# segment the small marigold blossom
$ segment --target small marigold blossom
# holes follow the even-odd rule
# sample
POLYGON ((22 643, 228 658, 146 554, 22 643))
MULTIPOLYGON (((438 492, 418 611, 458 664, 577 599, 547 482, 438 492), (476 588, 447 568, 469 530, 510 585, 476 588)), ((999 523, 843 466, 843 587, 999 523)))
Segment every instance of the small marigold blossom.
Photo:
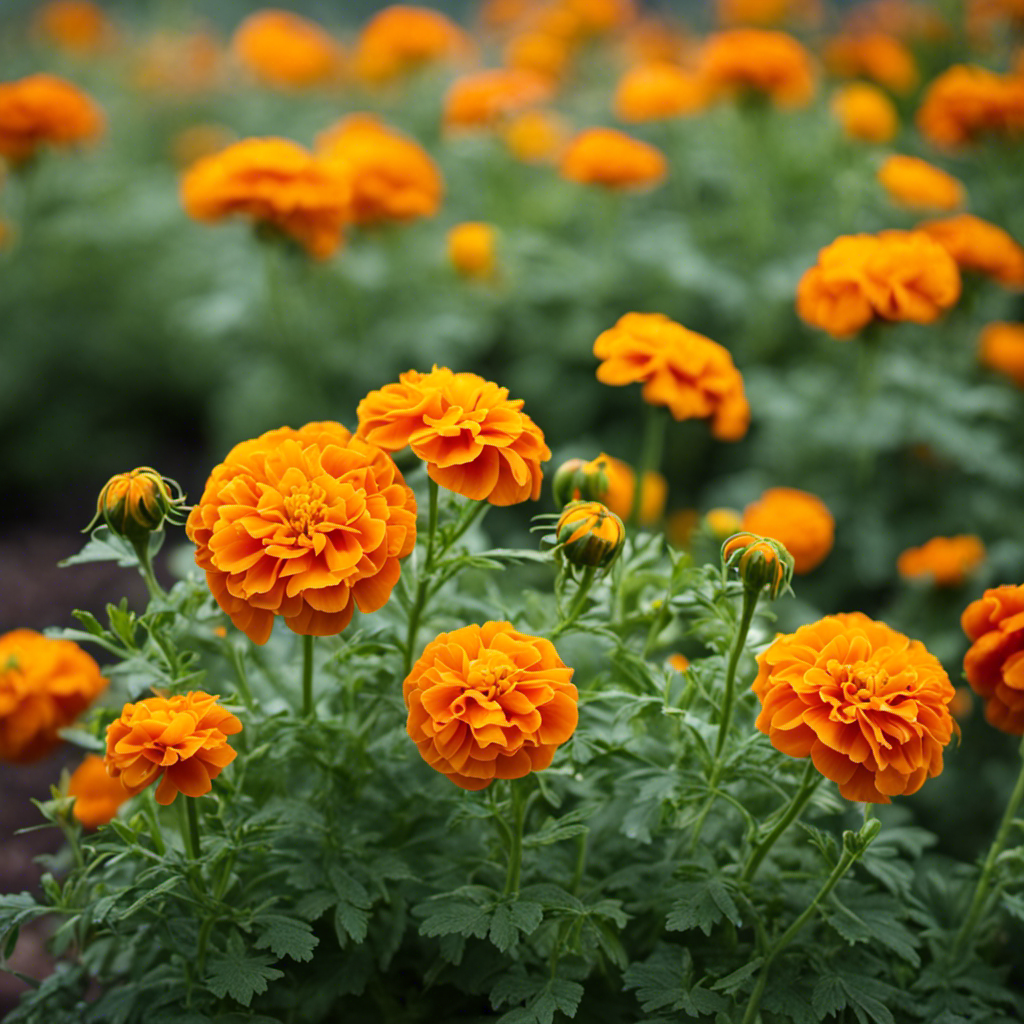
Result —
POLYGON ((811 757, 819 772, 839 785, 840 794, 848 800, 888 804, 891 796, 912 794, 943 769, 943 750, 957 729, 948 708, 955 691, 939 661, 921 644, 858 612, 829 616, 787 635, 781 635, 757 658, 758 674, 752 687, 762 706, 755 724, 781 753, 800 758, 811 757))
POLYGON ((795 574, 801 575, 810 572, 823 562, 833 547, 834 537, 834 520, 826 505, 816 495, 793 488, 777 487, 765 491, 758 500, 747 506, 742 516, 742 530, 778 541, 793 556, 795 574))
POLYGON ((478 280, 489 280, 494 277, 497 267, 497 247, 498 233, 494 226, 486 222, 470 221, 455 225, 448 233, 447 240, 448 257, 453 269, 464 278, 478 280))
POLYGON ((580 133, 569 142, 561 158, 560 171, 566 180, 617 190, 650 188, 662 182, 668 174, 668 162, 662 151, 651 145, 611 128, 591 128, 580 133))
POLYGON ((492 69, 467 74, 457 79, 451 86, 445 96, 443 118, 445 127, 450 130, 472 130, 487 129, 500 125, 515 115, 546 102, 551 96, 550 81, 534 72, 518 69, 492 69))
POLYGON ((958 535, 951 537, 934 537, 921 546, 910 548, 901 553, 897 561, 897 570, 900 576, 907 579, 928 578, 938 587, 951 587, 962 585, 970 574, 984 561, 986 554, 985 546, 978 537, 971 535, 958 535))
POLYGON ((912 209, 945 211, 954 210, 964 205, 966 198, 964 187, 955 177, 921 159, 902 155, 892 155, 885 160, 877 174, 878 180, 895 203, 912 209))
POLYGON ((857 82, 841 87, 833 96, 831 107, 832 112, 846 136, 854 140, 871 143, 884 143, 890 141, 899 130, 899 116, 891 100, 879 89, 873 85, 857 82))
POLYGON ((947 148, 959 148, 988 136, 1017 137, 1024 132, 1024 79, 1011 75, 1000 75, 981 67, 955 64, 931 82, 918 109, 917 124, 923 135, 935 145, 947 148))
POLYGON ((917 230, 926 234, 945 248, 961 270, 990 277, 1008 289, 1024 289, 1024 248, 1003 229, 971 214, 961 214, 948 218, 921 223, 917 230))
POLYGON ((619 81, 613 102, 615 114, 621 121, 636 123, 667 119, 696 114, 706 108, 708 102, 707 88, 699 75, 671 63, 660 62, 640 65, 629 69, 619 81))
POLYGON ((829 42, 824 51, 825 63, 831 73, 842 78, 866 78, 895 93, 904 94, 913 89, 917 82, 919 74, 914 56, 904 43, 892 36, 877 32, 872 32, 855 36, 843 36, 829 42))
POLYGON ((988 325, 982 330, 979 341, 979 359, 982 364, 1007 376, 1019 387, 1024 388, 1024 324, 1017 323, 997 322, 988 325))
POLYGON ((430 64, 461 59, 473 50, 470 41, 456 24, 439 12, 425 7, 396 4, 382 9, 370 19, 360 34, 355 57, 355 71, 365 81, 379 83, 390 81, 430 64))
POLYGON ((46 40, 67 53, 81 55, 95 53, 112 37, 113 30, 102 8, 88 0, 51 0, 40 9, 35 21, 35 27, 46 40))
POLYGON ((984 591, 983 597, 969 604, 961 616, 962 628, 972 644, 964 658, 964 673, 970 686, 984 703, 986 720, 997 729, 1015 735, 1024 735, 1024 586, 1004 585, 984 591))
POLYGON ((701 55, 701 74, 713 93, 764 96, 780 107, 802 107, 811 101, 815 90, 815 70, 810 54, 798 40, 784 32, 743 28, 715 33, 707 39, 701 55))
POLYGON ((107 772, 104 757, 88 754, 71 775, 68 784, 68 795, 75 798, 73 815, 84 827, 94 829, 111 821, 116 815, 119 807, 131 797, 119 779, 111 777, 107 772))
POLYGON ((35 74, 18 80, 0 83, 0 156, 15 164, 23 163, 35 156, 43 146, 66 148, 95 141, 104 131, 104 117, 102 111, 88 95, 71 83, 50 74, 35 74))
POLYGON ((258 79, 269 85, 281 88, 305 88, 327 84, 338 79, 343 63, 343 53, 332 37, 316 23, 292 12, 278 9, 266 9, 255 12, 241 23, 232 40, 232 49, 239 62, 258 79))

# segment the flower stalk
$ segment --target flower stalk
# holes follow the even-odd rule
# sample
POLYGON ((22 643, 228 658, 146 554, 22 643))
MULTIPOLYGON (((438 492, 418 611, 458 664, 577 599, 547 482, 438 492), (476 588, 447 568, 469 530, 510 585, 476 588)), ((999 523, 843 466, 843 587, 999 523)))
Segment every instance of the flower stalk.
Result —
POLYGON ((193 862, 197 860, 201 849, 199 825, 195 798, 182 797, 182 801, 179 805, 179 825, 186 857, 193 862))
POLYGON ((302 698, 302 716, 308 719, 314 716, 313 668, 314 644, 314 637, 306 634, 303 638, 302 698))
POLYGON ((667 423, 666 411, 663 407, 647 404, 645 422, 641 451, 628 524, 633 527, 637 527, 640 521, 644 483, 649 473, 658 471, 661 463, 667 423))
POLYGON ((523 788, 517 784, 517 780, 509 780, 509 787, 512 815, 510 834, 510 845, 505 885, 503 891, 504 896, 517 896, 519 891, 521 875, 523 834, 525 814, 525 803, 523 788))
POLYGON ((433 565, 433 556, 438 519, 439 486, 432 478, 428 478, 429 503, 427 540, 423 566, 418 576, 417 589, 408 620, 404 659, 404 675, 408 676, 413 664, 416 640, 421 618, 429 592, 433 565))

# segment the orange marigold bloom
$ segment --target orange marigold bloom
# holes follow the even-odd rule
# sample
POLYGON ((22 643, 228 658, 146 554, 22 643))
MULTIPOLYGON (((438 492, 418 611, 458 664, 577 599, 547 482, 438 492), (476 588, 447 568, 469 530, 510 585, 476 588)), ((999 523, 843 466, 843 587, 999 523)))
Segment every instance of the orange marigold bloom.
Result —
POLYGON ((690 659, 680 653, 674 653, 668 657, 667 662, 671 668, 680 673, 686 672, 690 666, 690 659))
POLYGON ((822 500, 809 492, 787 487, 774 487, 764 492, 760 498, 746 507, 742 519, 742 530, 764 537, 768 537, 781 543, 793 557, 795 574, 802 575, 810 572, 823 562, 832 549, 834 541, 834 520, 829 510, 822 500))
POLYGON ((390 81, 428 64, 462 58, 472 50, 468 37, 455 23, 437 11, 417 6, 396 4, 385 8, 373 16, 361 32, 355 58, 357 73, 365 80, 373 82, 390 81))
POLYGON ((1000 75, 979 66, 955 65, 944 72, 930 83, 917 114, 918 127, 927 139, 936 145, 949 148, 959 147, 990 135, 1015 136, 1024 132, 1024 80, 1012 75, 1000 75))
POLYGON ((439 208, 444 190, 443 178, 430 155, 415 141, 389 127, 370 114, 352 114, 317 137, 317 151, 321 157, 338 164, 349 181, 352 191, 352 217, 355 223, 365 225, 391 221, 405 221, 434 215, 439 208))
POLYGON ((667 406, 674 419, 710 418, 713 435, 722 440, 736 441, 743 437, 749 424, 750 412, 741 377, 728 350, 707 338, 689 330, 661 314, 627 313, 613 327, 599 335, 594 344, 594 356, 603 361, 596 372, 598 380, 613 387, 642 382, 644 402, 667 406))
POLYGON ((505 126, 502 135, 505 145, 515 158, 526 163, 556 163, 568 140, 569 130, 564 120, 552 111, 539 108, 525 111, 511 118, 505 126))
POLYGON ((242 731, 239 719, 217 703, 218 697, 198 690, 180 696, 166 697, 158 696, 124 705, 120 717, 108 725, 105 761, 108 774, 121 782, 127 792, 134 796, 160 778, 161 782, 155 794, 156 801, 162 805, 172 804, 179 792, 188 797, 201 797, 212 790, 212 782, 237 755, 226 738, 242 731))
POLYGON ((181 197, 186 212, 197 221, 214 222, 236 215, 246 216, 259 225, 267 225, 296 240, 316 259, 326 259, 334 253, 342 241, 342 227, 350 215, 351 187, 347 177, 336 164, 318 158, 296 143, 285 138, 248 138, 198 161, 187 170, 181 181, 181 197))
POLYGON ((975 272, 992 278, 1007 288, 1018 289, 1024 287, 1024 249, 1005 231, 997 226, 970 214, 960 214, 954 217, 918 224, 918 231, 924 232, 944 247, 962 270, 975 272))
POLYGON ((872 143, 884 143, 890 141, 899 129, 899 118, 895 106, 886 94, 876 87, 865 83, 852 83, 837 90, 832 99, 831 110, 846 136, 851 139, 872 143))
POLYGON ((1024 324, 1001 322, 995 322, 986 326, 980 334, 979 358, 982 364, 1007 376, 1019 387, 1024 388, 1024 324))
POLYGON ((104 114, 90 97, 71 83, 50 74, 35 74, 15 81, 0 83, 0 156, 16 164, 31 159, 43 145, 65 148, 97 140, 104 128, 104 114))
POLYGON ((976 535, 958 535, 951 537, 934 537, 921 546, 910 548, 901 553, 897 561, 897 572, 906 579, 929 577, 934 584, 941 587, 961 586, 970 574, 984 561, 986 554, 985 546, 976 535))
POLYGON ((756 725, 778 751, 797 758, 810 756, 819 772, 838 784, 841 796, 852 801, 889 804, 891 796, 912 794, 921 788, 926 778, 938 776, 943 766, 943 750, 957 729, 948 708, 955 691, 941 663, 921 644, 858 612, 825 617, 790 634, 780 635, 757 659, 759 671, 752 688, 762 704, 756 725))
POLYGON ((751 94, 767 96, 773 103, 785 107, 799 107, 808 104, 814 95, 815 77, 812 59, 805 47, 793 37, 783 32, 754 29, 734 29, 711 35, 704 46, 701 59, 702 73, 712 91, 730 94, 751 94))
POLYGON ((440 486, 470 499, 505 506, 539 498, 542 482, 541 464, 552 456, 541 431, 522 410, 523 400, 510 400, 508 390, 469 372, 456 373, 436 366, 427 374, 412 370, 400 375, 400 381, 368 394, 358 405, 359 436, 387 451, 397 451, 407 446, 426 463, 429 476, 440 486))
POLYGON ((85 54, 92 53, 102 48, 111 35, 111 25, 102 9, 88 0, 50 0, 39 12, 36 18, 36 27, 49 42, 68 53, 85 54))
POLYGON ((882 33, 875 32, 861 35, 839 37, 829 42, 825 49, 825 61, 830 73, 843 78, 866 78, 897 94, 904 94, 913 89, 920 77, 914 55, 898 38, 882 33))
POLYGON ((771 26, 780 25, 789 21, 816 22, 821 16, 821 6, 819 0, 716 0, 717 19, 721 24, 729 26, 755 25, 760 26, 771 26))
POLYGON ((504 63, 510 68, 524 70, 554 81, 562 77, 569 63, 572 53, 568 42, 560 36, 538 31, 528 31, 513 36, 506 45, 503 52, 504 63))
POLYGON ((591 128, 583 131, 571 140, 561 158, 560 170, 563 177, 576 183, 596 185, 613 190, 649 188, 661 183, 668 174, 668 161, 662 152, 654 146, 611 128, 591 128))
POLYGON ((303 635, 335 635, 349 624, 356 604, 362 612, 374 612, 385 604, 400 575, 399 561, 414 549, 416 533, 416 499, 389 455, 333 422, 313 422, 297 430, 285 426, 236 445, 210 475, 201 498, 189 516, 185 531, 197 546, 196 559, 218 604, 253 643, 264 644, 270 636, 275 615, 280 615, 289 629, 303 635))
POLYGON ((972 689, 985 703, 985 719, 994 727, 1014 735, 1024 735, 1024 586, 1004 585, 984 591, 983 597, 971 603, 962 614, 961 625, 972 644, 964 659, 964 673, 972 689))
POLYGON ((493 69, 466 74, 456 80, 447 91, 444 103, 444 125, 450 129, 471 129, 490 128, 527 109, 544 103, 551 97, 550 81, 534 72, 518 69, 493 69))
POLYGON ((706 87, 701 77, 674 64, 662 62, 637 66, 627 71, 620 80, 613 101, 615 114, 621 120, 632 123, 644 122, 694 114, 704 109, 708 100, 706 87))
POLYGON ((0 760, 16 763, 25 763, 37 760, 52 751, 59 742, 59 730, 71 725, 108 685, 96 662, 72 641, 49 639, 32 630, 18 629, 0 636, 0 760))
POLYGON ((485 222, 464 222, 453 227, 449 232, 447 238, 448 255, 451 264, 458 274, 469 279, 486 280, 494 278, 496 267, 497 232, 493 225, 485 222))
POLYGON ((247 17, 236 30, 231 45, 234 55, 246 69, 267 85, 285 88, 307 88, 331 83, 339 78, 343 64, 343 54, 337 42, 315 22, 289 11, 278 9, 262 9, 247 17))
POLYGON ((94 829, 111 821, 116 815, 119 808, 130 796, 120 780, 108 775, 103 757, 89 754, 69 777, 68 796, 74 797, 73 815, 84 827, 94 829))
POLYGON ((965 189, 960 181, 948 173, 921 159, 903 155, 891 155, 884 161, 877 174, 878 179, 894 202, 914 209, 953 210, 963 206, 966 200, 965 189))
POLYGON ((428 644, 402 685, 408 711, 407 730, 426 762, 465 790, 485 789, 494 779, 515 779, 548 767, 558 746, 571 738, 578 721, 578 691, 571 682, 573 670, 564 665, 551 641, 516 631, 510 623, 489 621, 482 626, 472 625, 439 636, 428 644))

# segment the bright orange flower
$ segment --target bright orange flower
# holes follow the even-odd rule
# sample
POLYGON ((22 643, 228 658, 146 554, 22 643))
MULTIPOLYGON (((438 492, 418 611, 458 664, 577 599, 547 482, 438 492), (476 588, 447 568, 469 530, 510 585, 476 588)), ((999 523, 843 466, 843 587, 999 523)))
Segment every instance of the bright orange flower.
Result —
POLYGON ((950 148, 960 147, 987 136, 1015 137, 1024 132, 1024 80, 1012 75, 1000 75, 979 66, 955 65, 944 72, 930 83, 917 113, 917 125, 927 139, 938 146, 950 148))
POLYGON ((246 69, 267 85, 282 88, 305 88, 325 85, 339 80, 344 60, 340 46, 326 31, 314 22, 290 11, 275 9, 263 9, 252 14, 243 21, 234 34, 231 45, 235 56, 246 69))
POLYGON ((342 229, 350 214, 351 188, 348 179, 338 166, 315 156, 296 143, 282 138, 252 138, 236 143, 193 164, 181 180, 181 197, 186 212, 197 221, 214 222, 236 215, 246 216, 259 225, 267 225, 296 240, 316 259, 326 259, 334 253, 342 241, 342 229))
POLYGON ((943 750, 957 728, 948 710, 955 691, 941 663, 918 642, 860 613, 832 615, 778 638, 757 658, 759 671, 752 688, 762 705, 755 725, 781 753, 800 758, 810 756, 819 772, 838 784, 840 794, 847 800, 889 804, 891 795, 910 795, 943 770, 943 750))
POLYGON ((578 691, 571 682, 573 670, 564 665, 551 641, 516 631, 509 622, 488 622, 482 626, 472 625, 439 636, 429 643, 403 683, 403 694, 408 711, 407 730, 426 762, 465 790, 485 789, 494 779, 516 779, 549 767, 557 747, 572 736, 578 721, 578 691))
POLYGON ((562 0, 562 4, 577 20, 580 33, 585 36, 609 34, 621 30, 627 26, 636 18, 637 6, 635 0, 562 0))
MULTIPOLYGON (((592 497, 604 503, 612 512, 623 520, 627 520, 631 517, 636 488, 636 473, 630 464, 601 452, 595 459, 580 465, 579 470, 582 477, 597 478, 598 474, 608 481, 606 489, 595 488, 592 497)), ((661 473, 647 470, 642 481, 638 521, 641 526, 650 526, 659 521, 663 515, 668 491, 667 481, 661 473)), ((571 496, 574 501, 583 496, 577 489, 571 496)))
POLYGON ((782 32, 753 29, 735 29, 711 35, 704 45, 701 60, 702 73, 712 91, 730 94, 764 95, 777 105, 784 107, 799 107, 807 105, 813 97, 815 88, 815 72, 810 54, 794 37, 782 32))
POLYGON ((361 32, 355 57, 357 74, 366 81, 381 82, 393 80, 429 64, 460 59, 466 56, 472 49, 469 39, 459 27, 441 13, 424 7, 396 4, 385 8, 373 16, 361 32))
POLYGON ((533 72, 517 69, 493 69, 463 75, 452 84, 445 96, 443 121, 447 129, 473 129, 490 128, 531 107, 543 104, 550 98, 551 90, 549 81, 533 72))
POLYGON ((894 202, 909 208, 947 211, 962 207, 967 199, 963 184, 950 174, 921 159, 903 155, 891 155, 884 161, 877 174, 878 179, 894 202))
POLYGON ((1024 324, 1001 322, 995 322, 986 326, 980 334, 979 358, 982 364, 1007 376, 1019 387, 1024 388, 1024 324))
POLYGON ((924 232, 944 247, 962 270, 975 272, 992 278, 1007 288, 1014 289, 1024 288, 1024 249, 1006 231, 971 214, 960 214, 949 218, 918 224, 918 231, 924 232))
POLYGON ((831 105, 832 112, 847 137, 855 140, 872 143, 884 143, 890 141, 899 129, 899 118, 895 106, 886 94, 873 85, 857 82, 842 87, 833 94, 831 105))
POLYGON ((566 40, 556 35, 535 31, 528 31, 513 36, 506 45, 503 52, 504 63, 509 68, 526 71, 554 81, 558 80, 565 72, 572 54, 571 49, 566 40))
POLYGON ((467 278, 479 280, 488 280, 494 277, 496 268, 497 232, 493 225, 485 222, 464 222, 453 227, 448 233, 447 240, 449 261, 458 274, 467 278))
POLYGON ((726 349, 707 338, 689 330, 661 314, 627 313, 612 328, 602 333, 594 342, 594 355, 602 361, 597 371, 598 381, 614 386, 643 383, 643 399, 649 404, 667 406, 674 419, 711 418, 713 435, 722 440, 734 441, 744 437, 749 423, 750 412, 741 377, 726 349))
POLYGON ((542 482, 541 464, 552 456, 541 431, 522 410, 523 401, 509 399, 507 390, 472 373, 457 373, 436 366, 427 375, 414 370, 401 374, 399 382, 369 393, 358 405, 359 436, 387 451, 397 451, 407 446, 426 463, 429 476, 440 486, 470 499, 503 506, 539 498, 542 482))
POLYGON ((444 190, 441 174, 430 155, 415 141, 389 127, 370 114, 352 114, 317 137, 317 152, 324 159, 337 163, 350 183, 352 191, 352 218, 356 224, 367 225, 390 221, 405 221, 434 215, 439 208, 444 190))
POLYGON ((59 730, 71 725, 108 685, 96 662, 72 641, 49 639, 32 630, 18 629, 0 636, 0 760, 16 763, 25 763, 37 760, 52 751, 59 742, 59 730))
POLYGON ((994 727, 1014 735, 1024 735, 1024 586, 1005 585, 985 591, 983 597, 971 603, 962 614, 961 625, 972 644, 964 659, 964 673, 972 689, 985 703, 985 719, 994 727))
POLYGON ((36 27, 48 42, 69 53, 78 54, 89 54, 100 50, 111 37, 112 28, 102 9, 88 0, 51 0, 41 8, 36 18, 36 27))
POLYGON ((651 188, 664 180, 668 172, 668 161, 662 152, 654 146, 611 128, 592 128, 582 131, 571 140, 561 158, 560 170, 563 177, 577 183, 595 185, 614 190, 651 188))
POLYGON ((525 111, 511 118, 505 126, 502 134, 506 147, 516 159, 526 163, 553 163, 558 160, 568 140, 569 130, 564 120, 552 111, 539 108, 525 111))
POLYGON ((793 488, 775 487, 764 492, 759 499, 746 507, 742 519, 742 530, 776 540, 788 550, 794 561, 794 572, 799 575, 809 573, 823 562, 832 549, 834 541, 834 519, 823 501, 813 494, 793 488))
POLYGON ((901 576, 908 579, 927 577, 938 587, 952 587, 962 585, 970 574, 984 561, 986 554, 985 546, 979 538, 973 535, 958 535, 951 537, 934 537, 921 546, 909 548, 901 553, 897 561, 897 570, 901 576))
POLYGON ((821 6, 819 0, 716 0, 717 17, 720 23, 727 26, 778 26, 790 21, 815 22, 821 17, 821 6))
POLYGON ((200 797, 211 791, 212 782, 237 755, 226 738, 241 731, 242 725, 238 718, 216 703, 219 697, 200 691, 193 691, 181 696, 155 697, 124 705, 120 717, 108 725, 105 761, 108 775, 119 780, 130 795, 136 795, 161 778, 154 798, 162 805, 172 804, 179 792, 188 797, 200 797))
POLYGON ((667 661, 670 667, 679 673, 683 673, 687 671, 690 665, 690 660, 684 655, 680 653, 674 653, 668 657, 667 661))
POLYGON ((318 636, 338 634, 349 624, 356 604, 363 613, 376 611, 386 603, 400 575, 399 560, 414 550, 416 533, 416 502, 391 458, 377 447, 353 436, 337 422, 309 423, 298 430, 284 427, 236 445, 211 473, 200 500, 188 517, 186 532, 197 546, 196 559, 218 604, 253 643, 264 644, 269 637, 277 614, 294 633, 318 636))
POLYGON ((69 82, 48 74, 35 74, 15 81, 0 83, 0 156, 16 164, 33 158, 44 145, 66 148, 94 141, 102 134, 104 127, 104 114, 88 95, 69 82))
POLYGON ((120 806, 131 797, 119 779, 110 777, 107 772, 104 758, 90 753, 69 777, 68 795, 75 798, 73 815, 84 827, 94 829, 113 820, 120 806))
POLYGON ((615 114, 622 121, 636 123, 672 118, 698 113, 706 107, 708 99, 706 87, 701 77, 674 64, 662 62, 640 65, 628 70, 620 80, 613 101, 615 114))
POLYGON ((830 73, 842 78, 866 78, 895 93, 904 94, 913 89, 919 78, 917 64, 911 51, 898 38, 875 32, 861 35, 841 36, 829 42, 825 50, 825 61, 830 73))
POLYGON ((209 90, 218 84, 223 70, 223 54, 219 41, 207 32, 175 33, 162 31, 154 34, 146 40, 138 52, 134 80, 136 86, 142 90, 176 97, 191 96, 209 90))

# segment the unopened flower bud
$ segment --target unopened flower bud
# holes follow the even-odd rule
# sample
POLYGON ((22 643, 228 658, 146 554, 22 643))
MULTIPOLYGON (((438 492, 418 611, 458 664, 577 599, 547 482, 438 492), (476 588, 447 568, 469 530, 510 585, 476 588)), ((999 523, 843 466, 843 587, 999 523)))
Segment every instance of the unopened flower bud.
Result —
POLYGON ((565 507, 556 525, 556 535, 560 549, 572 565, 584 567, 602 568, 607 566, 620 554, 625 538, 625 529, 621 519, 600 502, 592 501, 573 501, 565 507))
POLYGON ((102 521, 115 533, 132 541, 144 540, 149 534, 162 528, 163 521, 182 509, 184 499, 177 484, 150 467, 143 466, 111 477, 103 487, 98 497, 96 513, 86 530, 91 530, 102 521))
POLYGON ((774 599, 787 588, 791 581, 793 572, 793 558, 782 544, 775 540, 748 533, 739 533, 725 541, 722 547, 722 560, 727 568, 735 568, 747 588, 756 591, 767 588, 770 599, 774 599))
POLYGON ((591 500, 598 501, 604 498, 609 488, 609 480, 606 461, 602 455, 589 462, 577 458, 568 460, 556 472, 553 479, 553 494, 556 505, 560 508, 575 500, 591 500))

